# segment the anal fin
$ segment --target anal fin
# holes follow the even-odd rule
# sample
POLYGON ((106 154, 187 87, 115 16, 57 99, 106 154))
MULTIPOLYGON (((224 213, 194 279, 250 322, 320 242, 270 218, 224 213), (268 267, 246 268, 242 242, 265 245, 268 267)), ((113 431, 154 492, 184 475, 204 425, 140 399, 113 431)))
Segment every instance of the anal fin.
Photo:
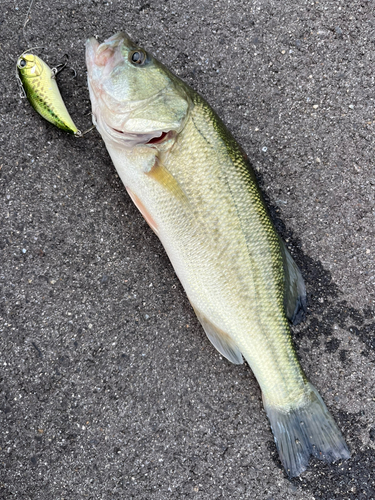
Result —
POLYGON ((215 325, 202 313, 193 305, 193 308, 208 338, 217 350, 226 358, 231 362, 235 364, 243 364, 243 359, 242 355, 236 344, 228 334, 219 328, 215 325))

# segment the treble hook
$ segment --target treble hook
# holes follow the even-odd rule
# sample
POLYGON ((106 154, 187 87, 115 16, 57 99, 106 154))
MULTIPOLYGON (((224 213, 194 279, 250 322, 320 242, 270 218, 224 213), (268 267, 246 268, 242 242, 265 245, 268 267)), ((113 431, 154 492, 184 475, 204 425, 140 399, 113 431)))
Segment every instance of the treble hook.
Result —
POLYGON ((66 61, 57 65, 51 69, 52 73, 52 79, 55 79, 57 75, 58 74, 62 71, 63 71, 66 66, 67 66, 69 58, 69 56, 68 54, 64 54, 63 57, 66 57, 66 61))

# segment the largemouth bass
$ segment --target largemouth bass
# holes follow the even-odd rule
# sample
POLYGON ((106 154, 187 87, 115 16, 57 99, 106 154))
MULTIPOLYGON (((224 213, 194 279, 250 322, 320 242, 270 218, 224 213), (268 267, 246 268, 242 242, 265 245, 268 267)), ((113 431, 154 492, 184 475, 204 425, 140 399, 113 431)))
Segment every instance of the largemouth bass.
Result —
POLYGON ((317 391, 307 379, 298 361, 292 343, 288 318, 292 323, 305 307, 305 288, 300 272, 274 228, 257 185, 252 169, 235 140, 206 101, 146 51, 135 44, 123 33, 118 33, 100 45, 94 37, 86 42, 88 81, 94 122, 104 141, 119 175, 132 199, 162 243, 194 309, 208 337, 221 354, 234 363, 248 362, 261 388, 265 410, 269 419, 282 464, 290 477, 299 475, 307 466, 311 455, 328 462, 348 458, 350 454, 342 435, 317 391))

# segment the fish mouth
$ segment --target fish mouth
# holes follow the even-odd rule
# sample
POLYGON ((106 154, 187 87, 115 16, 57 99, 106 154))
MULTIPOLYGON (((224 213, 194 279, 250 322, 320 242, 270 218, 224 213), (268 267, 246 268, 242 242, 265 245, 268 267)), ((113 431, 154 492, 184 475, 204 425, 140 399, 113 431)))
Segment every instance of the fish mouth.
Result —
MULTIPOLYGON (((166 132, 162 131, 162 132, 149 133, 143 134, 130 134, 134 137, 139 137, 141 141, 142 144, 153 144, 155 145, 160 144, 173 137, 171 136, 176 132, 172 131, 166 132), (148 138, 151 134, 152 138, 148 138), (149 140, 144 140, 147 139, 149 140)), ((111 127, 114 132, 118 134, 121 134, 125 136, 131 135, 127 133, 117 129, 111 127)))
POLYGON ((146 146, 160 149, 177 136, 177 132, 173 130, 165 131, 154 131, 137 134, 124 131, 118 129, 109 125, 106 121, 102 120, 102 124, 114 141, 125 147, 130 149, 136 146, 146 146))
POLYGON ((160 144, 169 139, 168 135, 172 134, 172 131, 168 131, 170 132, 162 132, 160 136, 156 136, 149 140, 146 144, 156 144, 154 145, 160 144))

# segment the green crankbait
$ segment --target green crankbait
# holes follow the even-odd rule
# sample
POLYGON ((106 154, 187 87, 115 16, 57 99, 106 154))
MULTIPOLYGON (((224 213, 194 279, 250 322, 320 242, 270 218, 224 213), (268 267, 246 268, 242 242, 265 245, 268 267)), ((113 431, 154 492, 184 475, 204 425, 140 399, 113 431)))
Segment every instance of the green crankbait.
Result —
POLYGON ((23 53, 17 60, 18 77, 21 83, 25 94, 34 109, 44 118, 51 123, 59 128, 80 138, 83 134, 74 123, 67 110, 62 98, 55 79, 56 71, 52 70, 44 61, 34 54, 28 53, 23 53))

